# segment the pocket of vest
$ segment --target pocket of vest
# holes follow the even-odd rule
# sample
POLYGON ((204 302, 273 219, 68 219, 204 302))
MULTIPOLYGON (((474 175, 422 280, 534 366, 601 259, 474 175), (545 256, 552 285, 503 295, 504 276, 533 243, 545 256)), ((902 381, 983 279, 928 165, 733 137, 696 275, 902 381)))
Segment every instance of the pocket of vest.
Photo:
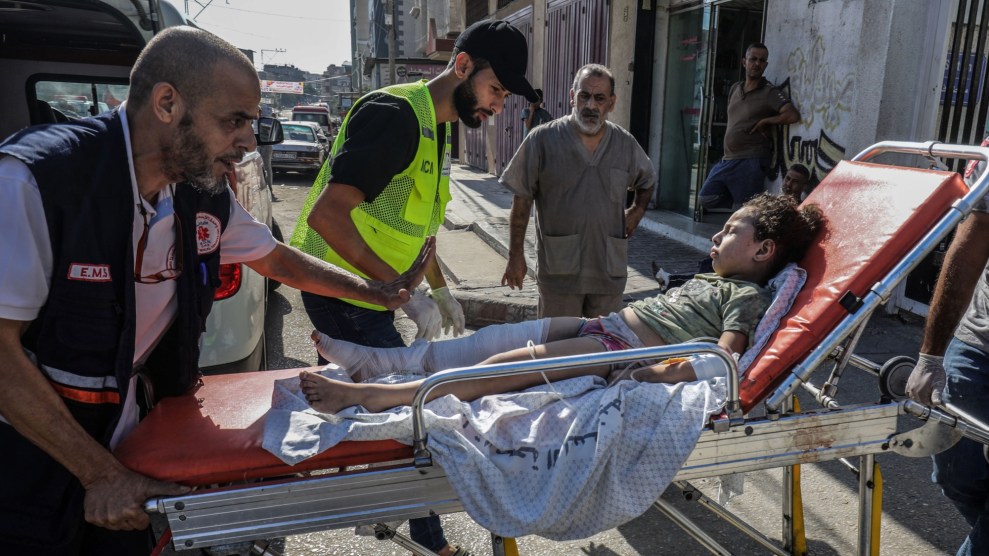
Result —
POLYGON ((88 352, 113 350, 119 345, 123 322, 122 311, 115 301, 80 298, 69 299, 64 297, 59 300, 55 317, 55 332, 58 342, 74 349, 88 352))

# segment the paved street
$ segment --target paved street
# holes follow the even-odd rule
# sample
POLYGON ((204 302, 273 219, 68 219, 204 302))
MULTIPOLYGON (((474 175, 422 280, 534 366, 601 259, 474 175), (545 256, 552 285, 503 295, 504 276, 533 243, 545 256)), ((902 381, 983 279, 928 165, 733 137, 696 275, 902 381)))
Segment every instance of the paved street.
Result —
MULTIPOLYGON (((962 519, 929 482, 930 464, 927 459, 914 460, 890 454, 880 457, 885 481, 882 530, 882 555, 953 553, 968 529, 962 519)), ((857 479, 840 461, 820 464, 803 466, 803 495, 810 554, 843 555, 856 552, 857 479)), ((708 554, 654 509, 623 526, 586 539, 556 543, 535 536, 518 539, 522 555, 611 555, 708 554)), ((283 286, 271 296, 266 333, 270 368, 304 367, 315 363, 315 354, 307 338, 311 326, 299 300, 298 292, 283 286)), ((780 537, 780 470, 748 474, 745 494, 730 502, 727 507, 772 537, 780 537)), ((395 555, 407 553, 391 543, 355 537, 349 529, 287 538, 285 547, 287 555, 395 555)), ((912 354, 919 343, 920 325, 919 319, 879 316, 866 332, 857 353, 879 362, 898 354, 912 354)), ((290 235, 310 181, 308 177, 280 174, 276 178, 274 215, 287 239, 290 235)), ((695 261, 697 250, 650 233, 642 233, 633 244, 632 266, 645 276, 654 251, 657 259, 683 255, 695 261)), ((490 554, 489 536, 464 514, 443 517, 449 540, 469 547, 474 554, 490 554)), ((861 372, 848 371, 841 384, 842 393, 855 401, 871 401, 879 397, 875 379, 861 372)), ((719 525, 710 530, 713 536, 738 554, 766 553, 757 545, 726 526, 719 525)), ((698 522, 711 522, 710 515, 700 506, 686 501, 672 488, 663 497, 698 522)), ((496 212, 505 203, 488 190, 483 197, 491 201, 481 219, 504 218, 496 212)), ((716 497, 717 486, 711 479, 696 483, 708 496, 716 497)), ((455 192, 455 203, 472 203, 455 192)))

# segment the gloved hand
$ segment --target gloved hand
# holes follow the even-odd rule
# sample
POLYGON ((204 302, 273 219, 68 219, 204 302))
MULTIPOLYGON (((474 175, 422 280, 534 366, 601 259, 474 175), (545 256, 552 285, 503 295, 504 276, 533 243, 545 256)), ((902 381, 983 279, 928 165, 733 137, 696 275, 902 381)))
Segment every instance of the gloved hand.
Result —
POLYGON ((408 302, 401 307, 408 317, 416 323, 417 327, 417 333, 416 338, 422 338, 429 340, 440 335, 442 319, 439 307, 436 302, 423 292, 415 291, 408 302))
POLYGON ((943 357, 920 353, 918 357, 918 361, 907 381, 906 392, 911 399, 930 406, 941 405, 941 395, 946 381, 946 377, 943 365, 943 357))
POLYGON ((461 305, 451 294, 447 286, 431 290, 431 297, 436 303, 442 316, 442 324, 444 333, 452 333, 455 337, 463 334, 465 327, 465 316, 461 305))

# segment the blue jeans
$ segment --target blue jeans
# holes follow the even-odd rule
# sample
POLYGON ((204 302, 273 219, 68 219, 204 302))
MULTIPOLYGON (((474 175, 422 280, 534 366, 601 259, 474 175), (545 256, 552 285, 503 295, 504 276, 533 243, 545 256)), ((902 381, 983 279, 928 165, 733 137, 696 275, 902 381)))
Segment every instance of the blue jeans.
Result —
MULTIPOLYGON (((933 456, 934 467, 932 478, 941 488, 944 495, 952 501, 972 528, 968 536, 957 552, 957 556, 968 556, 989 554, 989 467, 982 444, 963 437, 954 447, 933 456)), ((989 422, 989 354, 953 338, 945 354, 946 385, 943 394, 943 403, 952 405, 984 422, 989 422)))
MULTIPOLYGON (((301 291, 301 297, 306 311, 315 328, 330 337, 361 345, 386 348, 395 347, 404 347, 405 343, 394 325, 394 311, 378 311, 356 306, 335 298, 325 297, 301 291)), ((318 364, 324 365, 329 362, 318 355, 318 364)))
POLYGON ((710 171, 699 193, 699 201, 704 208, 727 208, 736 209, 753 196, 765 191, 765 181, 770 162, 768 158, 721 160, 710 171))
MULTIPOLYGON (((306 311, 315 328, 329 337, 367 346, 378 347, 404 347, 405 343, 394 324, 394 311, 377 311, 353 305, 337 299, 301 292, 302 300, 306 311)), ((445 547, 448 543, 444 535, 439 516, 435 515, 424 518, 411 519, 409 522, 411 539, 435 552, 445 547)), ((324 365, 329 363, 318 355, 318 365, 324 365)))

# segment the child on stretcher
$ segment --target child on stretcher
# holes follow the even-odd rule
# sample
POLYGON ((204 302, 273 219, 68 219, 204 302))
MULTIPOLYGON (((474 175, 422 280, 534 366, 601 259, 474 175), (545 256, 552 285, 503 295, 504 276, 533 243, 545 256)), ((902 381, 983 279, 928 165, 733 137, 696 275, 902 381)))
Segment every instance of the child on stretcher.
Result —
MULTIPOLYGON (((699 274, 685 284, 656 297, 632 303, 622 311, 594 319, 559 317, 483 328, 472 336, 432 343, 421 340, 406 348, 372 348, 332 339, 314 330, 313 339, 322 357, 345 368, 357 381, 405 370, 428 374, 449 368, 675 344, 702 337, 718 337, 718 344, 730 353, 741 354, 750 344, 750 338, 771 300, 764 285, 788 263, 801 260, 823 222, 821 212, 815 205, 799 207, 793 197, 762 194, 752 199, 730 217, 721 231, 713 236, 711 252, 714 274, 699 274)), ((300 374, 301 388, 312 408, 328 414, 358 404, 373 412, 410 404, 421 381, 390 384, 340 382, 308 371, 300 374)), ((633 370, 637 381, 674 383, 706 379, 724 372, 724 366, 715 356, 709 355, 678 362, 653 364, 633 370)), ((544 378, 538 373, 447 383, 431 391, 430 399, 451 393, 465 402, 482 396, 520 390, 542 383, 544 378)), ((625 364, 546 371, 547 379, 555 381, 593 373, 611 382, 629 378, 631 372, 625 364)))

